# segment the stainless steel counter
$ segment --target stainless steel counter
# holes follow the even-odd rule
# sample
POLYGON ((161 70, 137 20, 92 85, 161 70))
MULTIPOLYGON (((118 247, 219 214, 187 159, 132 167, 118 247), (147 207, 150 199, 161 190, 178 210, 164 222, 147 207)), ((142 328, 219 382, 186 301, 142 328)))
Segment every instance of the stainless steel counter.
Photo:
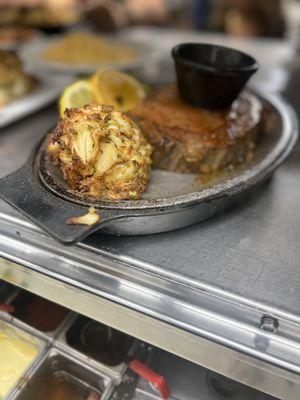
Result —
MULTIPOLYGON (((49 238, 4 203, 0 202, 0 277, 165 349, 277 397, 290 400, 299 400, 300 384, 300 273, 298 269, 300 262, 300 189, 299 184, 300 144, 289 159, 277 172, 273 179, 264 186, 261 191, 233 209, 206 222, 176 232, 142 237, 115 237, 95 235, 76 247, 63 247, 49 238), (271 319, 262 319, 269 314, 271 319)), ((0 131, 0 171, 1 177, 16 169, 26 158, 33 144, 56 120, 56 108, 53 106, 0 131)), ((295 84, 284 93, 288 98, 295 84)))

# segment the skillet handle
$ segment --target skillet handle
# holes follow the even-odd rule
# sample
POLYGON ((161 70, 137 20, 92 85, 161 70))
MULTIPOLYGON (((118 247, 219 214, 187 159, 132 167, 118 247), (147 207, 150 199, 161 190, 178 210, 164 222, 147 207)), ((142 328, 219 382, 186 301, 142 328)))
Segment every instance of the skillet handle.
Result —
POLYGON ((68 218, 76 217, 87 213, 89 208, 69 202, 55 195, 46 189, 32 172, 31 163, 27 163, 18 170, 0 180, 0 197, 10 204, 37 225, 57 240, 66 245, 75 244, 97 230, 117 219, 131 216, 132 213, 120 210, 99 210, 101 220, 96 224, 92 226, 80 225, 70 225, 66 222, 68 218))

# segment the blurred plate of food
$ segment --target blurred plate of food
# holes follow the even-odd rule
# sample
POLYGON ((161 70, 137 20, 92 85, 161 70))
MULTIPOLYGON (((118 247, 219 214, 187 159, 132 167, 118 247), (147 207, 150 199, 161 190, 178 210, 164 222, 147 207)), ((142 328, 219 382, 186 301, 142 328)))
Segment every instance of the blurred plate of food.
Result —
POLYGON ((18 120, 23 117, 30 114, 55 100, 59 95, 64 86, 70 83, 70 77, 65 76, 55 77, 49 74, 32 72, 24 69, 21 60, 13 53, 9 51, 0 50, 0 128, 18 120))
POLYGON ((65 35, 57 35, 50 38, 41 38, 33 41, 22 48, 21 55, 24 60, 28 63, 33 63, 37 68, 55 72, 60 72, 72 74, 80 73, 85 74, 91 73, 100 68, 115 68, 124 70, 128 70, 139 67, 158 59, 161 54, 154 45, 136 40, 130 40, 113 37, 106 37, 91 33, 85 32, 73 32, 65 35))
POLYGON ((78 22, 81 16, 81 10, 77 6, 66 5, 64 1, 56 2, 52 7, 50 2, 40 1, 42 2, 34 2, 25 4, 26 2, 22 4, 17 4, 17 2, 10 2, 15 4, 9 4, 1 8, 0 19, 0 23, 4 25, 17 25, 21 26, 41 29, 48 33, 60 31, 62 29, 70 26, 78 22))
POLYGON ((41 32, 36 29, 19 26, 4 26, 0 28, 0 49, 7 50, 16 50, 22 45, 29 42, 37 37, 41 36, 41 32))

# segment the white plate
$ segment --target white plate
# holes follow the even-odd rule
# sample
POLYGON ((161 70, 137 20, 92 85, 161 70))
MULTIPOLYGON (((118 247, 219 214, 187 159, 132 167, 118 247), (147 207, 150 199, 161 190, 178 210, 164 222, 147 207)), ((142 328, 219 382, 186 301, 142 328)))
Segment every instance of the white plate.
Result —
POLYGON ((33 65, 40 70, 46 70, 58 73, 58 72, 66 74, 90 74, 101 68, 115 69, 128 70, 139 67, 151 62, 158 61, 161 56, 161 52, 154 45, 144 41, 118 38, 104 38, 114 44, 119 44, 127 46, 135 50, 137 54, 136 58, 132 60, 119 62, 91 64, 81 64, 63 63, 47 61, 43 59, 43 53, 47 48, 63 38, 63 35, 57 35, 50 38, 42 38, 34 40, 23 46, 20 52, 21 57, 25 61, 27 65, 33 65))
POLYGON ((2 128, 9 124, 17 121, 22 118, 35 112, 49 104, 57 98, 58 98, 61 92, 67 84, 68 85, 73 79, 69 76, 56 76, 48 74, 43 74, 34 72, 32 73, 39 81, 39 85, 34 91, 25 96, 6 105, 2 108, 0 108, 0 128, 2 128))

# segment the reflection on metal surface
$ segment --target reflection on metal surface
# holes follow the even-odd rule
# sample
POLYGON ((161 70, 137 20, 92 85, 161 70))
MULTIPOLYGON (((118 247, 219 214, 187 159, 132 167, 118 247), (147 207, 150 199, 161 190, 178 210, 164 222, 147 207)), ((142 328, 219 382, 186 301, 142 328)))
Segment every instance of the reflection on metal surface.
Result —
MULTIPOLYGON (((231 400, 276 400, 275 398, 255 390, 249 387, 227 378, 214 372, 205 369, 197 365, 177 357, 169 353, 154 348, 152 354, 152 358, 149 364, 154 369, 165 376, 169 385, 171 394, 170 400, 231 400)), ((133 400, 148 400, 152 399, 159 400, 159 396, 146 382, 139 380, 136 393, 133 400)))
POLYGON ((227 378, 216 375, 218 374, 213 373, 209 373, 207 378, 209 387, 213 394, 215 394, 215 397, 218 397, 222 399, 231 399, 236 397, 241 394, 242 390, 241 385, 238 383, 227 378))

